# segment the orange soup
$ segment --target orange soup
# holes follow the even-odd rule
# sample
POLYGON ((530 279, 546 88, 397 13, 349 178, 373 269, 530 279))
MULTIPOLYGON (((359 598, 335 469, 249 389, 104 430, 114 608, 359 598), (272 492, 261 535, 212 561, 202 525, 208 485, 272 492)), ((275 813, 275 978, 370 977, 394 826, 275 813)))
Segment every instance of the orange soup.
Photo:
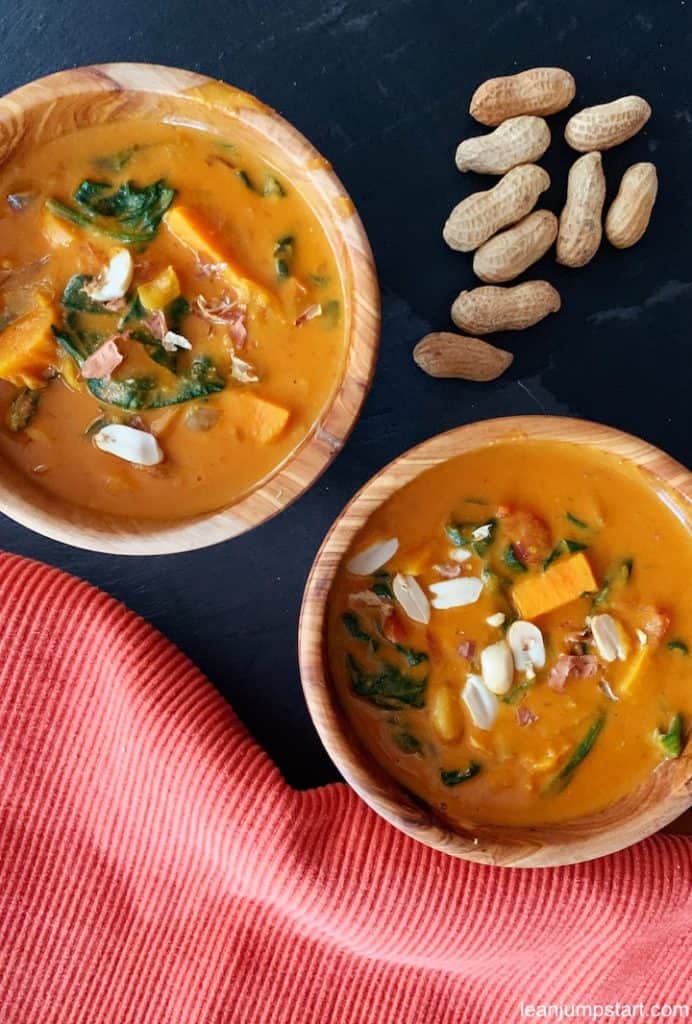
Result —
POLYGON ((596 449, 557 442, 523 441, 496 445, 455 458, 422 474, 383 504, 357 535, 337 573, 329 599, 328 654, 332 676, 344 707, 362 742, 394 778, 458 825, 478 823, 534 825, 561 822, 603 809, 634 789, 666 759, 681 754, 692 714, 692 545, 685 519, 647 485, 638 469, 596 449))
POLYGON ((105 513, 153 519, 176 519, 227 506, 272 473, 309 434, 327 406, 341 377, 345 361, 345 310, 342 286, 333 251, 315 213, 288 179, 258 155, 226 138, 188 128, 135 120, 86 128, 19 154, 0 173, 0 454, 57 496, 105 513))

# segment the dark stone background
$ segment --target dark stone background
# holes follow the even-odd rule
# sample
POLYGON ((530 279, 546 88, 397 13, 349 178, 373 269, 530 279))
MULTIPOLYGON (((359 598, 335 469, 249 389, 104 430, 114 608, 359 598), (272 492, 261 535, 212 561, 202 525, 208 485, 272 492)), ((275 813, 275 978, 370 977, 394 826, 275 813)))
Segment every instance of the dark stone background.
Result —
MULTIPOLYGON (((261 2, 98 0, 2 0, 0 11, 2 93, 62 67, 117 60, 143 61, 188 67, 250 90, 294 122, 333 163, 358 207, 374 248, 383 292, 383 343, 374 387, 352 439, 326 475, 289 511, 249 535, 216 548, 178 556, 130 559, 83 552, 49 542, 0 517, 0 546, 60 566, 107 589, 166 633, 208 674, 295 786, 306 787, 337 778, 308 719, 296 664, 296 626, 304 580, 325 531, 347 500, 383 463, 439 431, 477 419, 517 413, 569 413, 612 424, 642 436, 689 465, 691 376, 688 334, 692 303, 692 71, 692 6, 678 0, 566 3, 561 0, 461 0, 434 4, 415 0, 267 0, 261 2), (482 130, 466 114, 471 92, 484 78, 545 64, 567 67, 576 76, 578 92, 570 111, 631 93, 643 94, 655 111, 644 132, 604 157, 610 199, 627 165, 652 158, 659 170, 660 194, 649 233, 636 248, 620 253, 606 245, 587 269, 567 271, 546 257, 532 273, 552 280, 563 296, 563 311, 530 331, 498 339, 517 354, 513 367, 501 381, 485 385, 430 380, 416 369, 410 357, 412 346, 427 330, 448 328, 451 299, 473 281, 469 257, 447 250, 440 231, 449 210, 464 195, 493 181, 458 175, 452 159, 458 140, 482 130)), ((554 181, 540 204, 560 211, 571 153, 561 137, 567 114, 550 119, 555 141, 544 162, 554 181)))

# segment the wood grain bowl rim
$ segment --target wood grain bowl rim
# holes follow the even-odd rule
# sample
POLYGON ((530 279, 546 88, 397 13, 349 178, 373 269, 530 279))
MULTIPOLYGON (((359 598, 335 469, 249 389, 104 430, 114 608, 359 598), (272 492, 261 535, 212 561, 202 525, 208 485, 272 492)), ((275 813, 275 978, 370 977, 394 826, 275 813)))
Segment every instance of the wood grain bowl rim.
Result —
POLYGON ((334 574, 357 531, 390 495, 431 467, 459 455, 500 442, 529 439, 563 441, 596 447, 642 468, 650 486, 681 514, 689 527, 692 523, 692 472, 650 443, 617 429, 582 419, 536 415, 508 417, 475 422, 436 436, 404 453, 372 477, 355 495, 333 523, 316 556, 306 584, 300 615, 298 647, 302 686, 310 714, 325 749, 345 779, 374 811, 411 837, 439 851, 479 863, 516 867, 552 867, 573 864, 619 851, 647 837, 674 820, 692 805, 692 736, 688 740, 680 758, 665 762, 634 792, 599 813, 563 824, 537 827, 483 826, 456 828, 389 776, 367 751, 346 716, 330 679, 325 646, 327 602, 334 574))
POLYGON ((136 103, 169 103, 186 111, 177 121, 207 128, 223 118, 255 136, 276 158, 275 162, 300 189, 329 237, 342 276, 348 324, 347 352, 341 377, 319 420, 295 450, 265 479, 229 507, 178 521, 153 521, 107 516, 70 504, 46 492, 7 462, 0 463, 0 512, 45 536, 84 549, 117 554, 148 555, 180 552, 205 547, 237 536, 273 517, 301 496, 316 481, 340 451, 356 423, 373 378, 379 345, 380 299, 375 264, 365 229, 343 184, 314 146, 278 113, 249 94, 230 85, 190 71, 153 64, 114 63, 65 70, 31 82, 0 98, 0 164, 4 164, 29 133, 43 142, 51 134, 46 125, 63 104, 69 131, 82 123, 80 103, 95 105, 94 121, 120 120, 142 112, 136 103))

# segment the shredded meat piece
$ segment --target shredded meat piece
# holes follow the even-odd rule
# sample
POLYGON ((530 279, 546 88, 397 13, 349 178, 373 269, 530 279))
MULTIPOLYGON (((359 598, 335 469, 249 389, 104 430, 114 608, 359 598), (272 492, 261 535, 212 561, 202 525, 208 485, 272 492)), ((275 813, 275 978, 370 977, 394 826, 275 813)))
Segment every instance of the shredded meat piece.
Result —
POLYGON ((166 317, 162 309, 157 311, 150 313, 144 322, 144 326, 148 329, 155 339, 162 341, 167 331, 166 317))
POLYGON ((587 678, 593 676, 597 673, 599 664, 597 658, 593 655, 583 655, 561 654, 550 672, 548 679, 548 686, 556 692, 563 692, 568 678, 587 678))
POLYGON ((476 642, 472 640, 463 640, 458 647, 458 653, 464 658, 470 661, 473 659, 476 649, 476 642))
POLYGON ((529 708, 522 704, 517 710, 517 717, 518 723, 522 726, 526 726, 532 724, 538 720, 538 716, 529 708))
POLYGON ((226 327, 234 350, 242 350, 247 340, 247 328, 246 324, 247 312, 247 306, 226 296, 214 305, 211 304, 200 294, 196 299, 193 309, 197 314, 210 323, 226 327))
POLYGON ((461 572, 461 567, 458 563, 450 562, 443 563, 434 565, 434 569, 438 574, 444 578, 450 579, 458 577, 461 572))
POLYGON ((112 373, 123 360, 123 356, 116 343, 115 336, 103 342, 84 362, 81 367, 81 376, 85 379, 99 378, 104 379, 109 379, 112 373))
POLYGON ((106 302, 102 303, 103 308, 114 313, 122 311, 126 305, 126 300, 124 296, 119 298, 110 300, 106 302))

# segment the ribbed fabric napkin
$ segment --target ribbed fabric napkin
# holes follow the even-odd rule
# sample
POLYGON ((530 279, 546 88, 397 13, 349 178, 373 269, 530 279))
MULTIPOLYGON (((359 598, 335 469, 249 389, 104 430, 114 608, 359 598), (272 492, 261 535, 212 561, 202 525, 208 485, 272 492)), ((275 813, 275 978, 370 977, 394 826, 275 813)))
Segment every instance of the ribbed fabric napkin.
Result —
POLYGON ((5 1024, 438 1024, 520 1021, 522 1003, 680 1003, 690 1000, 691 840, 660 835, 618 855, 568 869, 529 871, 488 868, 446 858, 402 836, 372 813, 344 784, 301 793, 292 791, 212 686, 175 647, 114 600, 70 576, 15 556, 1 555, 0 568, 0 1023, 5 1024))

